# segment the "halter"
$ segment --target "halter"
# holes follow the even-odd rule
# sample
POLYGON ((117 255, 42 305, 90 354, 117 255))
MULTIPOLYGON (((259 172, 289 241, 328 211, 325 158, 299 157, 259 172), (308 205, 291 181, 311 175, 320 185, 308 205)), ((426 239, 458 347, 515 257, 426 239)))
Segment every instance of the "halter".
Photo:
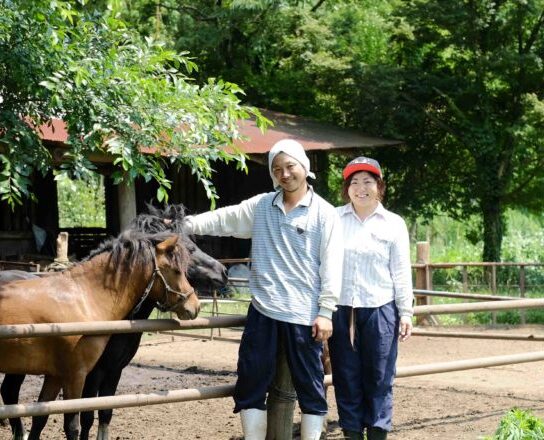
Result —
POLYGON ((148 297, 157 276, 157 274, 165 286, 164 295, 164 301, 162 302, 156 301, 156 307, 162 312, 170 311, 176 308, 179 304, 183 304, 190 296, 195 294, 194 288, 188 292, 177 291, 170 286, 161 272, 157 262, 155 253, 153 253, 154 270, 150 280, 139 302, 132 310, 131 315, 134 315, 140 308, 143 303, 148 297), (174 304, 168 305, 166 304, 168 299, 168 294, 174 294, 178 300, 174 304))

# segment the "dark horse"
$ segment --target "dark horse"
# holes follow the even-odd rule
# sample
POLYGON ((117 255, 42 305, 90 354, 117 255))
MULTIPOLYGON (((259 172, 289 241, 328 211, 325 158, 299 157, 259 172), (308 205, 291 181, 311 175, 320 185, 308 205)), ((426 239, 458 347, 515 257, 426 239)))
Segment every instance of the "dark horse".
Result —
MULTIPOLYGON (((184 208, 180 205, 170 205, 163 210, 148 205, 149 214, 139 214, 133 221, 128 229, 149 232, 171 231, 179 234, 190 255, 188 270, 188 278, 191 285, 197 290, 212 289, 225 289, 227 281, 226 267, 199 249, 195 244, 183 231, 184 208)), ((102 355, 93 369, 87 376, 84 387, 82 397, 110 396, 115 394, 123 370, 133 358, 138 348, 142 334, 138 333, 112 335, 102 355)), ((6 375, 0 392, 6 403, 17 403, 20 388, 25 376, 21 375, 6 375)), ((99 410, 99 418, 98 439, 104 440, 108 438, 108 428, 112 418, 113 409, 99 410)), ((90 430, 94 421, 94 411, 81 412, 81 440, 88 439, 90 430)), ((137 312, 129 314, 128 319, 144 319, 148 318, 154 306, 151 301, 145 301, 137 312)), ((9 419, 15 439, 19 440, 24 438, 24 428, 20 419, 9 419)), ((12 276, 35 277, 36 275, 27 272, 15 271, 0 272, 0 282, 12 272, 12 276)))
MULTIPOLYGON (((193 319, 198 314, 200 307, 198 299, 186 276, 189 255, 179 237, 170 233, 148 234, 129 232, 121 235, 86 261, 62 273, 40 279, 31 279, 7 282, 0 286, 0 325, 36 323, 117 320, 126 317, 142 299, 148 298, 163 309, 175 312, 180 319, 193 319)), ((39 397, 40 401, 54 400, 62 388, 64 400, 81 397, 85 379, 102 354, 110 338, 106 335, 78 335, 9 339, 0 340, 0 372, 17 375, 34 374, 45 374, 43 386, 39 397)), ((77 414, 64 414, 64 429, 68 440, 77 440, 79 425, 77 414)), ((34 417, 29 439, 37 439, 47 420, 47 416, 34 417)))

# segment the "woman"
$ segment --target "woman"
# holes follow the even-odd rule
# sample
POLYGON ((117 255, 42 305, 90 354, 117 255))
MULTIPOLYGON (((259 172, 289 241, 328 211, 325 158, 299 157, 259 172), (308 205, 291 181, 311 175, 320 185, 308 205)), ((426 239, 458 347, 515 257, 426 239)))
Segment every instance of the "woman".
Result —
POLYGON ((340 424, 346 438, 362 440, 365 427, 368 440, 384 440, 391 429, 392 409, 392 388, 395 372, 399 334, 401 342, 408 339, 412 332, 413 298, 408 233, 405 223, 401 217, 385 209, 382 204, 385 188, 379 163, 371 158, 359 157, 349 162, 343 171, 343 197, 347 204, 337 209, 341 218, 344 230, 344 261, 342 290, 337 310, 333 316, 333 334, 329 341, 334 385, 340 424))

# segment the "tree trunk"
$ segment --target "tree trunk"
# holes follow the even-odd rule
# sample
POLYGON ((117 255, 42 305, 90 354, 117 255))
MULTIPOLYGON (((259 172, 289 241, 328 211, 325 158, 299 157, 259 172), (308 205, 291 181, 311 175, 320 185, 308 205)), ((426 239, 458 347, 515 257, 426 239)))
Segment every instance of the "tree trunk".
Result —
POLYGON ((504 230, 504 216, 502 204, 500 198, 497 196, 486 197, 482 202, 483 234, 484 247, 483 250, 483 262, 496 262, 500 261, 502 241, 504 230))

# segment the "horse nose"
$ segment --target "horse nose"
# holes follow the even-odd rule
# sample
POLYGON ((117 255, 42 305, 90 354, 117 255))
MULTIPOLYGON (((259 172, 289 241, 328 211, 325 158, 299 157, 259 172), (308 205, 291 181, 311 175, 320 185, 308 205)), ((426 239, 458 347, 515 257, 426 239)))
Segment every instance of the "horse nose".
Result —
POLYGON ((190 312, 189 311, 190 319, 195 319, 198 315, 201 309, 201 304, 199 299, 197 299, 195 304, 194 306, 194 310, 190 312))
POLYGON ((200 305, 198 305, 192 310, 187 312, 187 313, 189 320, 192 320, 197 318, 199 314, 200 310, 200 305))
POLYGON ((226 267, 223 267, 222 274, 222 278, 224 283, 226 284, 228 281, 228 272, 226 267))

